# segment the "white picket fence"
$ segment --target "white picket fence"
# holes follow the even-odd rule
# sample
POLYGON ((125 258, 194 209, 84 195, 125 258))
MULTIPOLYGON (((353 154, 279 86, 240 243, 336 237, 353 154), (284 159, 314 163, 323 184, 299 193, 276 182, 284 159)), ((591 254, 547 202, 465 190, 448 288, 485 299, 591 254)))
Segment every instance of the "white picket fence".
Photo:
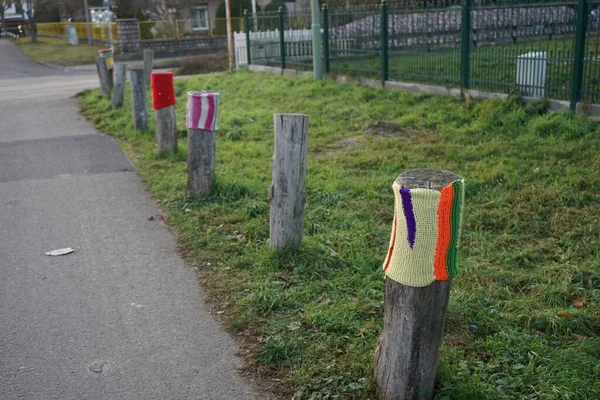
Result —
MULTIPOLYGON (((259 62, 268 59, 279 59, 281 54, 280 41, 280 34, 279 30, 272 30, 274 31, 250 32, 251 54, 251 62, 259 62)), ((299 30, 284 30, 285 50, 285 56, 287 60, 293 61, 312 58, 312 32, 308 29, 303 29, 299 30)), ((236 68, 238 69, 247 65, 247 57, 246 32, 234 32, 234 41, 236 64, 236 68)), ((331 49, 337 55, 350 55, 352 49, 354 44, 354 39, 338 39, 330 42, 331 49)))

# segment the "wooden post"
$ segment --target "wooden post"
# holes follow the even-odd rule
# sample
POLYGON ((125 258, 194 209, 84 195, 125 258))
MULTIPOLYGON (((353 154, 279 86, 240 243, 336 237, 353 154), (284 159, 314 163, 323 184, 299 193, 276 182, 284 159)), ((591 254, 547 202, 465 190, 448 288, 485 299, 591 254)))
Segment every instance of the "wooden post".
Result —
POLYGON ((206 197, 210 195, 214 184, 215 174, 216 137, 218 113, 219 94, 212 92, 188 92, 186 112, 186 125, 188 132, 188 188, 191 196, 195 198, 202 197, 206 197))
POLYGON ((269 242, 272 249, 282 250, 298 248, 301 244, 302 238, 304 208, 306 200, 306 189, 305 185, 307 154, 308 128, 308 116, 300 114, 274 114, 275 138, 275 150, 271 165, 272 173, 272 184, 269 191, 270 213, 270 237, 269 242))
POLYGON ((127 65, 123 63, 116 64, 115 73, 115 79, 113 91, 112 96, 111 107, 114 109, 122 107, 123 103, 126 84, 127 65))
POLYGON ((144 74, 145 78, 145 82, 146 84, 150 83, 153 65, 153 50, 148 49, 144 49, 143 52, 144 74))
POLYGON ((151 81, 153 108, 155 109, 156 123, 156 142, 159 153, 175 152, 177 149, 177 137, 175 113, 175 104, 176 100, 174 91, 173 72, 157 72, 151 74, 151 81))
POLYGON ((99 78, 101 93, 102 98, 111 98, 111 85, 109 75, 109 71, 107 68, 106 59, 101 56, 97 56, 95 59, 96 61, 97 71, 99 78))
POLYGON ((452 272, 447 272, 450 267, 450 252, 454 244, 454 252, 458 244, 464 187, 461 177, 451 172, 433 169, 408 170, 397 178, 394 186, 396 199, 395 204, 394 227, 388 255, 384 264, 386 275, 385 303, 383 328, 374 356, 375 376, 377 384, 377 397, 381 400, 432 399, 436 372, 439 364, 443 330, 451 283, 452 272), (438 233, 442 230, 448 233, 452 222, 452 235, 438 233), (397 281, 403 279, 414 282, 406 285, 397 281), (440 243, 450 243, 446 248, 440 243), (422 262, 424 253, 429 255, 422 262), (426 267, 416 269, 417 264, 426 267), (431 189, 418 191, 413 189, 431 189))
POLYGON ((229 68, 230 72, 233 71, 234 65, 234 47, 232 27, 231 16, 231 9, 230 0, 225 0, 226 18, 227 41, 228 45, 228 54, 229 68))
POLYGON ((132 98, 132 104, 134 119, 134 127, 143 131, 148 130, 148 114, 146 100, 146 87, 144 77, 144 69, 141 67, 132 67, 130 71, 130 75, 132 98))

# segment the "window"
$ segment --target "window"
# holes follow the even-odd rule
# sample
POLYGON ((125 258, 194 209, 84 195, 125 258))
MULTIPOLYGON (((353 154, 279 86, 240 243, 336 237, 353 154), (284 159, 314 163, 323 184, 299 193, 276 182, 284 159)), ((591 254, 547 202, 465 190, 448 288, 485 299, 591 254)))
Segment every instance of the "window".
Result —
POLYGON ((201 6, 195 7, 192 11, 192 29, 195 31, 203 31, 208 30, 209 26, 208 25, 208 10, 207 6, 201 6))

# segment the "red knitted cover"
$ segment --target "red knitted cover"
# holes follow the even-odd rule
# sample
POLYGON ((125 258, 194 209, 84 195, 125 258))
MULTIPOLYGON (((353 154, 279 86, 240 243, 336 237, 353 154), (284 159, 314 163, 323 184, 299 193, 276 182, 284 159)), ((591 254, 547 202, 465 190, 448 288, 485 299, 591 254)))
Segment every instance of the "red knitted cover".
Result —
POLYGON ((173 76, 173 72, 156 72, 151 74, 151 82, 152 92, 153 108, 156 110, 164 108, 176 104, 176 100, 174 91, 173 76))

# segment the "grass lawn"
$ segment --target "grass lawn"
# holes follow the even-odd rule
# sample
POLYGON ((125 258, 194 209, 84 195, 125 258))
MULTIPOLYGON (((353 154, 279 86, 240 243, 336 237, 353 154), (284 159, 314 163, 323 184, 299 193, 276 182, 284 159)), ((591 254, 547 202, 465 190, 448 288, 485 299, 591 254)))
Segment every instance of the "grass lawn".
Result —
POLYGON ((85 43, 85 39, 76 46, 68 44, 66 39, 61 39, 38 37, 38 42, 34 43, 28 38, 24 38, 18 41, 13 40, 13 43, 25 54, 36 61, 59 66, 69 66, 91 64, 95 64, 95 58, 98 54, 98 50, 105 48, 101 46, 90 46, 85 43))
POLYGON ((324 81, 241 72, 215 74, 176 82, 178 128, 183 137, 186 90, 212 89, 221 92, 216 171, 217 181, 213 197, 195 202, 186 195, 186 140, 181 140, 179 154, 161 158, 155 153, 153 121, 149 134, 134 131, 129 98, 122 110, 112 110, 96 91, 83 93, 80 106, 98 128, 115 136, 137 166, 140 175, 161 204, 170 225, 175 227, 185 253, 199 271, 200 281, 229 330, 241 340, 249 371, 266 377, 286 399, 371 399, 374 395, 372 356, 382 324, 384 282, 381 270, 390 237, 393 213, 392 183, 401 172, 413 168, 427 167, 447 169, 465 177, 467 186, 460 273, 453 283, 435 399, 600 399, 600 136, 598 125, 567 112, 545 114, 541 104, 526 108, 517 100, 459 101, 448 97, 422 96, 324 81), (270 163, 273 152, 273 113, 307 113, 310 117, 307 192, 303 249, 293 254, 278 255, 268 250, 270 163), (380 120, 401 126, 396 137, 365 135, 364 125, 380 120))
MULTIPOLYGON (((470 89, 509 93, 517 91, 517 56, 533 52, 545 52, 547 59, 544 85, 546 97, 561 100, 569 100, 571 95, 571 85, 574 61, 573 37, 566 37, 549 41, 539 37, 525 42, 505 44, 475 46, 471 48, 470 59, 470 89)), ((460 87, 461 60, 460 47, 437 48, 434 46, 417 45, 410 47, 391 49, 389 55, 389 80, 455 87, 460 87)), ((331 53, 330 73, 381 79, 382 71, 381 56, 379 50, 359 50, 361 43, 356 43, 354 49, 331 53)), ((582 82, 583 88, 582 101, 589 103, 600 103, 600 42, 596 36, 587 38, 585 50, 582 82)), ((271 43, 268 54, 273 54, 269 58, 255 59, 254 63, 280 66, 278 51, 279 43, 271 43)), ((285 61, 289 68, 312 70, 312 60, 309 55, 301 59, 290 57, 285 61)))

